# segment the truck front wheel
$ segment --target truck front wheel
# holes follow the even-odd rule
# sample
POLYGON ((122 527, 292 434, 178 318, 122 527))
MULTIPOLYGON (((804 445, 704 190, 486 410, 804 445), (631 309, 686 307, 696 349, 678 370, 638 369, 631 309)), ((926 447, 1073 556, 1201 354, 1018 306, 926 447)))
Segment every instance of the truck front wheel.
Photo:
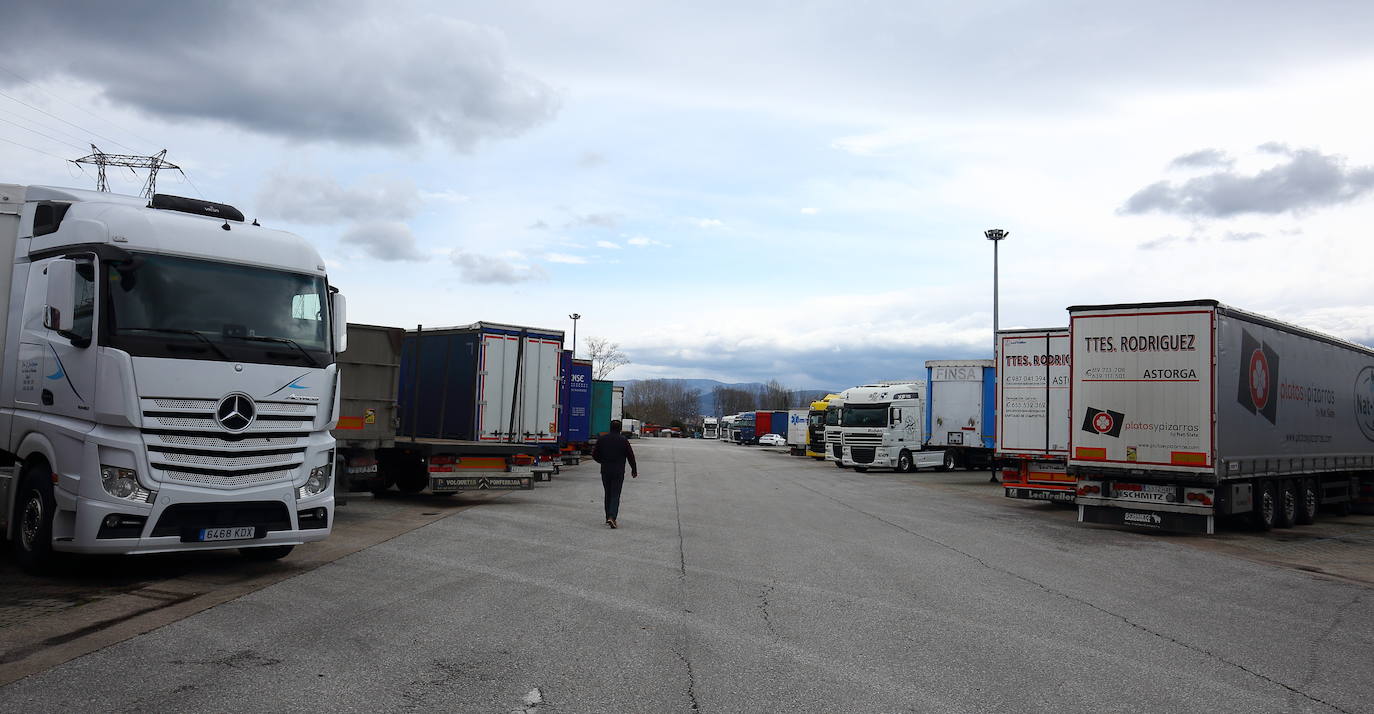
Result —
POLYGON ((31 464, 25 469, 20 493, 16 501, 16 527, 14 547, 17 562, 24 571, 37 574, 45 572, 51 567, 54 554, 52 548, 52 526, 56 506, 52 491, 51 472, 46 462, 39 460, 31 464))
POLYGON ((1274 483, 1270 480, 1265 480, 1255 484, 1254 495, 1253 524, 1258 530, 1267 531, 1274 527, 1277 516, 1278 506, 1274 483))
POLYGON ((900 473, 909 473, 915 471, 910 453, 906 451, 902 451, 899 456, 896 471, 900 473))
POLYGON ((954 451, 947 449, 944 453, 943 462, 939 470, 946 471, 953 471, 958 465, 954 451))

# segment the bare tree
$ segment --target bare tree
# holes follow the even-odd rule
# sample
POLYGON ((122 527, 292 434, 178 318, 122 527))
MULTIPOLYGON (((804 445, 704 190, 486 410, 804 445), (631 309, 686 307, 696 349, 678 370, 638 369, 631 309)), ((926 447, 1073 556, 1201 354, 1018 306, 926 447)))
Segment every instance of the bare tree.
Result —
POLYGON ((629 359, 624 353, 620 351, 618 343, 610 342, 607 338, 590 336, 584 339, 593 364, 594 379, 601 380, 607 379, 611 373, 621 366, 630 363, 629 359))
POLYGON ((644 421, 666 426, 675 422, 680 425, 689 423, 699 417, 701 390, 688 388, 678 380, 666 379, 653 379, 640 381, 627 386, 625 397, 625 411, 631 412, 644 421))

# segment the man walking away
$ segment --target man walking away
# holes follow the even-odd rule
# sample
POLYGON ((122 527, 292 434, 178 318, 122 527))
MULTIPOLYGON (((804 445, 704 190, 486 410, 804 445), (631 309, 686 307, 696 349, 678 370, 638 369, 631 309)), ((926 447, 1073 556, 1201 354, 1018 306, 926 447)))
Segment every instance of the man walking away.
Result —
POLYGON ((621 434, 622 424, 620 420, 611 420, 609 427, 609 433, 599 438, 592 454, 593 459, 600 464, 601 476, 605 492, 605 504, 606 524, 611 528, 617 528, 618 511, 627 460, 631 469, 631 478, 638 478, 637 466, 633 450, 627 438, 621 434))

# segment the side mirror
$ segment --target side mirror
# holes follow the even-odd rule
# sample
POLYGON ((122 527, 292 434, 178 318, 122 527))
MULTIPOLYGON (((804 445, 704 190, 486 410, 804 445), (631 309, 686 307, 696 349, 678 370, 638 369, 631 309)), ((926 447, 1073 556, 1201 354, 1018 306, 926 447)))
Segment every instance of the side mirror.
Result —
POLYGON ((331 317, 332 335, 336 353, 344 353, 347 348, 347 316, 346 299, 344 295, 336 292, 330 296, 331 304, 331 317))
POLYGON ((76 271, 76 262, 69 259, 58 259, 47 266, 47 283, 46 302, 44 310, 44 327, 62 333, 70 332, 74 326, 76 271))

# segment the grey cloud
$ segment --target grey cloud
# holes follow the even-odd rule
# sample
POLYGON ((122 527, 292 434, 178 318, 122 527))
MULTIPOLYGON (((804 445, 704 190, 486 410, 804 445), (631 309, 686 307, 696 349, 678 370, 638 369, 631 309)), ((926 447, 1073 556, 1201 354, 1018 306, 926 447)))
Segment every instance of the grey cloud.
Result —
POLYGON ((606 157, 602 154, 598 152, 593 152, 589 151, 582 154, 577 161, 577 166, 584 169, 597 167, 606 163, 606 157))
POLYGON ((408 180, 386 179, 371 179, 359 185, 345 187, 329 177, 280 173, 271 174, 259 192, 258 207, 264 216, 302 223, 328 224, 349 221, 403 220, 413 217, 418 211, 422 201, 416 186, 408 180))
POLYGON ((1323 154, 1313 149, 1288 149, 1284 147, 1272 151, 1287 156, 1287 161, 1252 175, 1240 175, 1226 169, 1178 183, 1163 181, 1145 187, 1129 198, 1121 210, 1129 214, 1159 212, 1191 217, 1224 218, 1248 213, 1273 214, 1302 211, 1354 201, 1374 189, 1374 167, 1366 166, 1348 168, 1343 156, 1323 154))
POLYGON ((408 226, 400 222, 368 222, 356 225, 347 231, 341 238, 343 243, 362 247, 369 256, 382 261, 425 261, 429 258, 418 250, 416 239, 408 226))
POLYGON ((469 282, 483 284, 511 284, 544 279, 546 274, 537 267, 518 266, 498 257, 455 250, 451 255, 452 262, 459 267, 462 278, 469 282))
POLYGON ((563 227, 567 228, 590 227, 599 228, 614 229, 620 224, 621 218, 615 214, 605 213, 593 213, 584 215, 577 215, 563 227))
POLYGON ((551 227, 543 220, 539 220, 532 224, 528 228, 532 230, 547 230, 551 227))
POLYGON ((1191 244, 1197 242, 1197 238, 1193 236, 1182 237, 1170 235, 1166 235, 1149 241, 1144 242, 1138 245, 1138 248, 1144 250, 1155 250, 1164 248, 1174 244, 1183 243, 1191 244))
POLYGON ((1227 241, 1234 241, 1243 242, 1265 238, 1264 234, 1256 232, 1228 232, 1223 239, 1227 241))
POLYGON ((1234 164, 1234 159, 1224 152, 1218 149, 1204 149, 1176 157, 1170 163, 1170 167, 1181 168, 1192 168, 1229 167, 1234 164))
POLYGON ((35 81, 66 76, 96 85, 107 99, 169 121, 188 119, 219 121, 255 132, 298 140, 381 145, 409 145, 428 135, 442 138, 459 150, 469 150, 481 140, 517 135, 550 119, 557 110, 557 98, 549 86, 510 67, 503 35, 490 28, 420 12, 399 11, 369 2, 230 3, 85 0, 17 3, 6 9, 6 41, 0 49, 0 60, 35 81))

